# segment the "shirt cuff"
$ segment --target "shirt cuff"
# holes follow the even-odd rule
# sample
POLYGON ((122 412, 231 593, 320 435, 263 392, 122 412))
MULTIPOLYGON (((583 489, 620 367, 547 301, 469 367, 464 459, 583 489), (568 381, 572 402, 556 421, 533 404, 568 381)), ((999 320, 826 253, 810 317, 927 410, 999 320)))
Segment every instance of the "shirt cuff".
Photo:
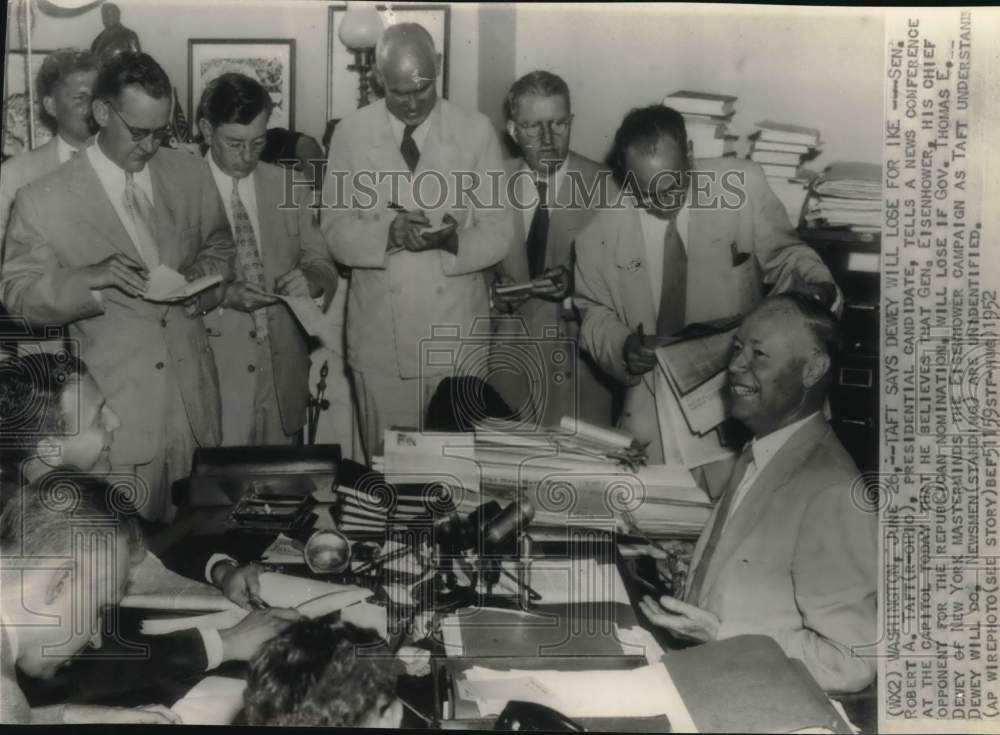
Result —
POLYGON ((199 628, 198 631, 202 638, 206 655, 206 665, 205 670, 210 671, 220 666, 223 662, 223 647, 220 634, 216 629, 205 629, 199 628))
POLYGON ((217 564, 224 561, 232 562, 233 564, 238 566, 238 562, 234 559, 226 554, 216 553, 211 556, 206 564, 204 572, 206 580, 211 584, 215 584, 211 574, 213 567, 217 564))

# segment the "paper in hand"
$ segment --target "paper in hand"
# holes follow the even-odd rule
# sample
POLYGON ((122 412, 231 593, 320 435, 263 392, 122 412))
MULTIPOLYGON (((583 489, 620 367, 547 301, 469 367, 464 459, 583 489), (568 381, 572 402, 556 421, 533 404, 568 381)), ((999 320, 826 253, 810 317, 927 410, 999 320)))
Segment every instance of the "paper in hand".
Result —
POLYGON ((147 301, 169 303, 185 301, 213 286, 222 282, 222 274, 207 275, 189 282, 183 275, 165 265, 160 264, 150 272, 147 289, 143 297, 147 301))

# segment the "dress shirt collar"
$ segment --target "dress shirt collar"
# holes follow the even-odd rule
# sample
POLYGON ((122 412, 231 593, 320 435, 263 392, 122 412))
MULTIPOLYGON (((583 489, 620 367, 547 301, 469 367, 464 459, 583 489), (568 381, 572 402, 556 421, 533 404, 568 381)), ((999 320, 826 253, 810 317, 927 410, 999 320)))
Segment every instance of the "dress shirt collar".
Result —
POLYGON ((539 180, 543 181, 548 185, 547 196, 550 207, 555 200, 554 198, 560 187, 566 175, 568 158, 567 154, 567 158, 562 161, 553 174, 543 175, 530 168, 526 161, 522 163, 521 170, 530 172, 530 176, 521 176, 524 179, 531 182, 532 187, 537 195, 537 184, 539 180))
MULTIPOLYGON (((690 212, 691 202, 694 195, 691 182, 685 196, 684 203, 675 218, 678 234, 679 232, 686 249, 687 245, 687 239, 688 225, 690 218, 690 212)), ((638 206, 636 202, 633 198, 629 197, 625 199, 637 210, 642 221, 648 224, 653 224, 649 220, 664 223, 669 222, 660 219, 650 214, 643 208, 638 206)), ((666 232, 666 224, 663 224, 662 231, 666 232)), ((649 229, 658 229, 651 226, 649 229)))
MULTIPOLYGON (((105 154, 100 146, 98 137, 85 151, 107 193, 117 201, 125 190, 126 172, 122 169, 105 154)), ((151 202, 155 204, 154 194, 149 164, 133 175, 134 182, 144 190, 151 202)))
MULTIPOLYGON (((421 154, 424 152, 425 142, 430 129, 431 119, 437 114, 442 101, 438 99, 430 113, 424 121, 413 130, 412 137, 418 148, 421 154)), ((386 107, 386 112, 395 138, 397 143, 401 145, 406 125, 394 115, 386 107)))
POLYGON ((754 463, 759 473, 788 441, 796 433, 808 422, 814 418, 819 412, 817 411, 797 421, 760 438, 754 438, 750 445, 754 463))
POLYGON ((73 146, 65 140, 62 136, 57 134, 56 137, 57 152, 58 160, 60 164, 64 163, 71 159, 74 153, 85 149, 91 145, 94 141, 94 137, 88 138, 81 146, 77 147, 73 146))
MULTIPOLYGON (((232 193, 234 177, 224 172, 219 166, 215 160, 210 148, 205 154, 212 174, 223 201, 227 203, 232 193)), ((249 197, 255 193, 253 187, 254 171, 250 175, 237 180, 237 186, 242 203, 246 206, 249 197)))

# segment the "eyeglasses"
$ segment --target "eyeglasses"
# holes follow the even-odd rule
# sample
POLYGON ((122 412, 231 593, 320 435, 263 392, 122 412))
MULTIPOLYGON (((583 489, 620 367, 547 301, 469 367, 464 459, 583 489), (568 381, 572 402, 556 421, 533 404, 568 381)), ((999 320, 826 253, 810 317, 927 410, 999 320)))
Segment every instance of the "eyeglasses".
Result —
POLYGON ((126 127, 133 141, 137 143, 151 137, 157 142, 161 141, 169 135, 172 131, 172 127, 168 124, 152 130, 143 128, 137 128, 132 126, 126 121, 118 110, 109 101, 108 105, 115 113, 124 126, 126 127))
POLYGON ((520 122, 516 123, 517 127, 529 138, 537 138, 541 137, 545 128, 547 128, 550 135, 557 135, 561 136, 567 133, 573 119, 573 115, 563 118, 553 119, 542 121, 520 122))
POLYGON ((262 150, 266 144, 266 138, 260 138, 250 141, 239 140, 222 137, 221 139, 224 146, 229 150, 235 152, 240 152, 245 151, 249 153, 254 154, 262 150))

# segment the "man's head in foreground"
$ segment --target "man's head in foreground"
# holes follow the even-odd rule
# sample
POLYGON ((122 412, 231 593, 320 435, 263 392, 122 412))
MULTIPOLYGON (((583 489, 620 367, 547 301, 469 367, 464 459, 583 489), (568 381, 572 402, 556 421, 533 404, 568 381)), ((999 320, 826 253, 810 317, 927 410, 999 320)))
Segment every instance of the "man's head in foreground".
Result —
POLYGON ((6 635, 12 637, 17 668, 35 678, 51 678, 60 667, 89 644, 100 645, 103 612, 121 601, 131 568, 146 553, 129 491, 69 467, 51 472, 7 496, 0 519, 0 568, 3 574, 2 611, 6 635))
POLYGON ((608 158, 608 162, 620 186, 635 197, 639 206, 652 216, 667 220, 675 218, 684 204, 690 179, 691 151, 682 114, 661 104, 630 111, 616 132, 608 158))
POLYGON ((120 420, 107 403, 83 362, 66 353, 40 352, 11 358, 0 363, 0 434, 3 438, 3 471, 32 482, 53 467, 71 465, 85 472, 109 470, 108 453, 120 420))
POLYGON ((328 617, 298 622, 268 643, 251 662, 244 696, 248 724, 257 725, 360 727, 397 728, 401 721, 402 707, 396 693, 398 664, 375 632, 362 629, 347 623, 332 623, 328 617))
POLYGON ((436 81, 441 69, 441 57, 435 50, 432 37, 426 29, 416 23, 401 23, 389 27, 384 31, 376 46, 375 55, 377 79, 385 91, 386 105, 390 113, 407 126, 418 127, 431 113, 437 100, 436 81))
POLYGON ((530 73, 517 80, 510 89, 505 100, 506 126, 507 132, 517 144, 530 168, 537 173, 545 175, 555 172, 566 158, 569 151, 572 120, 569 89, 564 80, 555 74, 539 69, 530 73))
POLYGON ((750 429, 756 437, 762 437, 821 410, 832 375, 832 367, 839 351, 840 339, 838 325, 828 310, 816 300, 804 295, 790 292, 769 298, 747 316, 734 338, 732 355, 728 367, 728 397, 731 415, 750 429))
POLYGON ((215 162, 224 173, 236 179, 244 178, 252 173, 258 164, 267 142, 267 128, 273 105, 270 95, 258 81, 242 74, 226 73, 209 83, 204 90, 198 109, 201 116, 197 123, 215 162))

